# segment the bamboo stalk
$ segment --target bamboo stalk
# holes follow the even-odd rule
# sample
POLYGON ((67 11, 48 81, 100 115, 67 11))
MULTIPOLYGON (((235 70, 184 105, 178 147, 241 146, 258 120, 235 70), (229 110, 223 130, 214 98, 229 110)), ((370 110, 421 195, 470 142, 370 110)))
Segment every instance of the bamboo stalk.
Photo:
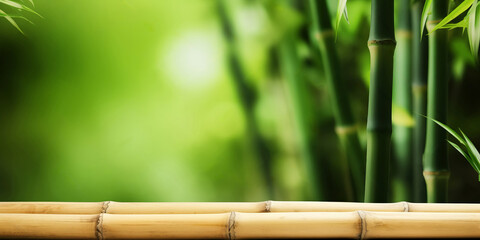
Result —
POLYGON ((370 203, 348 202, 319 202, 275 201, 253 202, 130 202, 117 202, 109 201, 107 202, 0 202, 0 213, 49 214, 97 214, 101 213, 116 214, 205 214, 235 212, 257 213, 276 212, 347 212, 361 210, 365 211, 386 212, 425 212, 480 213, 480 204, 438 204, 416 203, 401 202, 395 203, 370 203))
POLYGON ((413 33, 412 48, 413 52, 412 65, 412 80, 413 104, 413 108, 415 123, 413 144, 413 162, 414 201, 419 202, 426 202, 426 189, 425 180, 423 176, 423 155, 425 147, 426 127, 426 120, 425 118, 427 106, 427 89, 428 67, 428 42, 425 38, 425 35, 421 37, 421 16, 425 1, 423 0, 417 0, 412 5, 412 26, 413 33))
POLYGON ((370 83, 367 124, 367 158, 365 192, 365 202, 388 202, 389 183, 390 147, 392 127, 391 118, 392 92, 393 64, 393 57, 396 43, 394 33, 394 0, 372 0, 371 7, 371 25, 368 45, 370 52, 371 65, 370 70, 370 83))
MULTIPOLYGON (((326 169, 318 154, 314 147, 315 133, 312 129, 313 116, 309 104, 307 83, 302 75, 301 62, 299 58, 297 50, 298 32, 294 29, 288 29, 283 37, 279 47, 280 65, 282 73, 285 79, 286 86, 290 100, 293 109, 294 121, 300 153, 302 161, 302 167, 305 174, 307 185, 307 199, 312 200, 325 200, 328 195, 328 186, 324 172, 326 169)), ((299 4, 301 2, 290 1, 284 1, 290 5, 299 4)))
POLYGON ((413 200, 413 177, 412 173, 413 167, 413 134, 412 93, 412 43, 411 4, 411 0, 399 0, 396 6, 396 14, 397 22, 395 32, 397 43, 394 58, 393 99, 393 104, 397 109, 397 115, 394 114, 393 122, 392 145, 393 158, 392 185, 392 193, 393 201, 409 201, 413 200))
MULTIPOLYGON (((447 56, 448 52, 447 29, 440 29, 429 34, 428 89, 427 116, 431 118, 445 123, 447 119, 448 91, 448 69, 447 56)), ((449 176, 449 172, 447 154, 447 136, 445 130, 432 121, 427 121, 426 142, 424 157, 424 175, 427 187, 427 194, 428 202, 447 202, 447 188, 449 176)), ((448 0, 436 0, 432 2, 432 13, 427 24, 427 28, 431 30, 435 25, 447 15, 448 11, 448 0)))
POLYGON ((227 43, 228 64, 233 80, 234 85, 244 114, 248 136, 252 147, 259 161, 259 168, 261 169, 264 181, 267 186, 267 191, 269 192, 269 196, 273 196, 274 192, 274 181, 271 167, 272 163, 272 158, 270 150, 265 139, 261 134, 259 125, 255 117, 255 108, 256 98, 254 89, 249 85, 246 74, 236 51, 237 39, 226 9, 225 1, 221 0, 217 0, 217 4, 218 12, 222 26, 222 32, 227 43))
POLYGON ((332 104, 332 109, 334 114, 336 127, 336 132, 345 151, 347 156, 348 164, 346 172, 350 171, 352 178, 357 201, 363 200, 365 176, 365 156, 359 140, 358 129, 352 113, 349 97, 347 93, 344 81, 341 75, 341 69, 335 45, 334 35, 326 1, 324 0, 309 0, 310 7, 311 31, 314 37, 315 49, 321 57, 326 76, 328 90, 332 104))
POLYGON ((236 212, 216 214, 182 214, 131 215, 113 214, 81 215, 29 214, 0 214, 0 238, 19 239, 33 238, 38 239, 228 239, 295 238, 348 238, 352 239, 381 238, 471 238, 480 237, 480 213, 404 213, 355 211, 353 212, 289 213, 240 213, 236 212))

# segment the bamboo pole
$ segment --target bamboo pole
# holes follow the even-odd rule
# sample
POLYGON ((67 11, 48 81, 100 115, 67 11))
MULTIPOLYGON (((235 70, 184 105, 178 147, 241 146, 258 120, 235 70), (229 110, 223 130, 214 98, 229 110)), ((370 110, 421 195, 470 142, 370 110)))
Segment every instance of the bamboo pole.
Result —
POLYGON ((425 0, 417 0, 412 5, 412 29, 413 33, 412 44, 413 57, 412 58, 412 81, 413 103, 413 108, 415 123, 413 145, 413 171, 414 193, 414 198, 415 202, 426 202, 426 187, 425 180, 423 176, 423 155, 425 147, 426 125, 426 118, 425 118, 427 106, 427 89, 428 67, 428 42, 425 36, 421 36, 421 18, 425 0))
POLYGON ((365 192, 365 202, 388 202, 389 183, 390 147, 392 127, 391 115, 392 95, 393 61, 393 57, 396 43, 394 33, 394 0, 372 0, 371 7, 371 25, 368 45, 370 53, 370 82, 367 125, 367 158, 365 192))
POLYGON ((392 164, 394 171, 392 171, 392 197, 393 201, 413 201, 413 143, 413 128, 414 124, 412 110, 412 35, 411 12, 411 0, 399 0, 395 6, 396 20, 395 35, 397 43, 394 58, 393 96, 393 104, 397 110, 397 114, 393 114, 392 151, 393 159, 392 164))
MULTIPOLYGON (((447 123, 448 87, 448 69, 447 56, 448 52, 447 29, 440 29, 429 34, 428 90, 427 112, 429 117, 444 123, 447 123)), ((445 130, 432 121, 427 121, 426 140, 424 159, 424 173, 427 189, 427 196, 428 202, 447 202, 447 189, 449 176, 449 172, 447 154, 447 135, 445 130)), ((436 0, 432 2, 432 14, 427 23, 427 28, 430 30, 448 14, 448 0, 436 0)))
POLYGON ((315 52, 321 56, 323 65, 325 71, 328 90, 332 105, 332 109, 335 117, 336 131, 343 148, 346 153, 348 164, 346 172, 350 171, 355 189, 356 199, 359 201, 363 201, 365 177, 365 154, 359 140, 358 132, 358 128, 353 115, 347 89, 341 73, 341 69, 335 44, 334 35, 326 0, 309 0, 311 27, 311 31, 314 38, 315 52))
MULTIPOLYGON (((314 123, 314 116, 310 107, 308 87, 304 77, 297 49, 298 33, 297 29, 287 29, 283 37, 279 47, 279 51, 281 72, 285 79, 285 82, 292 108, 298 144, 302 161, 302 168, 305 175, 307 186, 307 199, 312 200, 325 200, 328 196, 328 184, 325 176, 326 167, 315 148, 315 136, 316 132, 312 131, 312 127, 314 123)), ((300 2, 290 0, 286 0, 285 3, 295 7, 295 4, 300 4, 300 2)))
POLYGON ((203 214, 237 212, 255 213, 278 212, 348 212, 360 210, 364 211, 385 212, 425 212, 480 213, 480 204, 435 204, 402 202, 394 203, 370 203, 348 202, 327 202, 275 201, 253 202, 118 202, 109 201, 105 202, 0 202, 0 214, 20 213, 27 214, 97 214, 101 213, 116 214, 203 214))
POLYGON ((265 182, 269 196, 274 196, 274 180, 272 166, 272 154, 264 137, 261 133, 258 121, 256 120, 255 115, 256 94, 253 88, 249 85, 246 73, 237 52, 237 36, 236 36, 225 5, 227 1, 217 0, 218 15, 219 15, 222 26, 222 32, 227 44, 227 48, 228 66, 232 76, 234 85, 244 114, 247 131, 251 146, 259 162, 258 165, 262 173, 263 179, 265 182))
POLYGON ((19 239, 33 238, 38 239, 187 239, 258 239, 273 238, 277 239, 286 238, 345 238, 356 239, 379 238, 476 238, 480 237, 480 213, 408 213, 355 211, 353 212, 289 213, 240 213, 236 212, 216 214, 182 214, 131 215, 115 214, 78 215, 32 214, 0 214, 0 238, 19 239))

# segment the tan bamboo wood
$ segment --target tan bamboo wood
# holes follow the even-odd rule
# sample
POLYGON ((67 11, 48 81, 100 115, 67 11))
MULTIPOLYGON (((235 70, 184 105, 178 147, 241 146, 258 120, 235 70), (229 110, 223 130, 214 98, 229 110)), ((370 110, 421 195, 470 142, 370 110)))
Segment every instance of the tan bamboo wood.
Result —
POLYGON ((199 214, 237 212, 255 213, 266 212, 347 212, 359 210, 381 212, 437 212, 480 213, 480 204, 436 204, 400 202, 396 203, 360 203, 338 202, 298 202, 276 201, 254 202, 173 202, 129 203, 109 201, 105 202, 0 202, 0 213, 26 213, 49 214, 97 214, 101 213, 118 214, 199 214))
POLYGON ((383 238, 480 238, 480 213, 422 213, 400 212, 378 212, 356 211, 350 212, 259 213, 239 213, 235 212, 215 214, 147 214, 143 215, 121 214, 76 215, 60 214, 0 214, 0 238, 17 239, 164 239, 246 239, 285 238, 348 238, 352 239, 383 238))

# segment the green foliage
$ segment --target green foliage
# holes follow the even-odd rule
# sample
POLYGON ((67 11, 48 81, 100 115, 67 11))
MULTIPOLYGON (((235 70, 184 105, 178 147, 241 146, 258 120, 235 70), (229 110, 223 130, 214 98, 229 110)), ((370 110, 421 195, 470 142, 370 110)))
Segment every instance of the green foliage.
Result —
POLYGON ((428 16, 431 14, 431 8, 432 0, 426 0, 424 5, 424 9, 423 10, 421 20, 422 18, 421 25, 421 32, 420 36, 423 36, 424 28, 425 27, 428 16))
MULTIPOLYGON (((478 53, 480 42, 480 18, 479 13, 477 10, 479 4, 478 0, 466 0, 461 3, 434 27, 431 32, 433 32, 439 29, 446 29, 463 28, 463 30, 467 29, 468 37, 470 45, 470 49, 475 58, 478 59, 478 53), (451 23, 452 21, 465 12, 467 12, 464 18, 460 21, 455 23, 451 23)), ((424 10, 422 14, 422 35, 427 18, 430 13, 430 9, 432 0, 427 0, 425 4, 424 10)))
POLYGON ((430 119, 446 130, 460 142, 460 145, 450 141, 448 141, 455 149, 461 153, 474 169, 479 175, 479 182, 480 180, 480 154, 475 146, 471 140, 465 135, 461 129, 459 129, 460 134, 448 126, 436 120, 430 119))
POLYGON ((347 0, 339 0, 338 3, 336 18, 336 26, 335 30, 336 34, 335 33, 335 38, 337 38, 337 36, 341 20, 342 16, 344 16, 347 22, 349 22, 348 17, 347 9, 346 6, 347 0))
MULTIPOLYGON (((22 11, 32 13, 40 17, 42 16, 24 4, 24 1, 18 2, 20 1, 10 0, 0 0, 0 4, 1 3, 8 6, 14 11, 18 13, 19 14, 14 14, 5 12, 4 10, 0 9, 0 17, 3 17, 8 21, 19 31, 23 34, 25 34, 24 33, 14 19, 15 18, 23 19, 24 20, 30 23, 32 23, 30 20, 25 17, 21 15, 22 11)), ((33 0, 29 0, 30 4, 34 6, 33 0)))

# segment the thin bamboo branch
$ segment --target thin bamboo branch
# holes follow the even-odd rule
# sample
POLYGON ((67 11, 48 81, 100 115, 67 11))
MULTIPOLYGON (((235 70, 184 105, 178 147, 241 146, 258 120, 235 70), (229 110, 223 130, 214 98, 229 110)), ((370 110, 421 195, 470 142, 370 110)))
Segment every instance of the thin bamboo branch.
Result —
POLYGON ((106 202, 0 202, 0 214, 10 213, 39 214, 97 214, 101 213, 118 214, 205 214, 235 212, 257 213, 274 212, 347 212, 359 210, 381 212, 435 212, 468 213, 480 213, 480 204, 438 204, 416 203, 401 202, 395 203, 369 203, 347 202, 321 202, 281 201, 247 202, 130 202, 115 202, 110 201, 106 202))
POLYGON ((380 238, 471 238, 480 237, 480 213, 409 213, 354 211, 355 212, 289 213, 240 213, 236 212, 216 214, 181 214, 132 215, 114 214, 77 215, 33 214, 0 214, 0 238, 21 239, 31 238, 40 239, 233 239, 290 238, 349 238, 353 239, 380 238))

